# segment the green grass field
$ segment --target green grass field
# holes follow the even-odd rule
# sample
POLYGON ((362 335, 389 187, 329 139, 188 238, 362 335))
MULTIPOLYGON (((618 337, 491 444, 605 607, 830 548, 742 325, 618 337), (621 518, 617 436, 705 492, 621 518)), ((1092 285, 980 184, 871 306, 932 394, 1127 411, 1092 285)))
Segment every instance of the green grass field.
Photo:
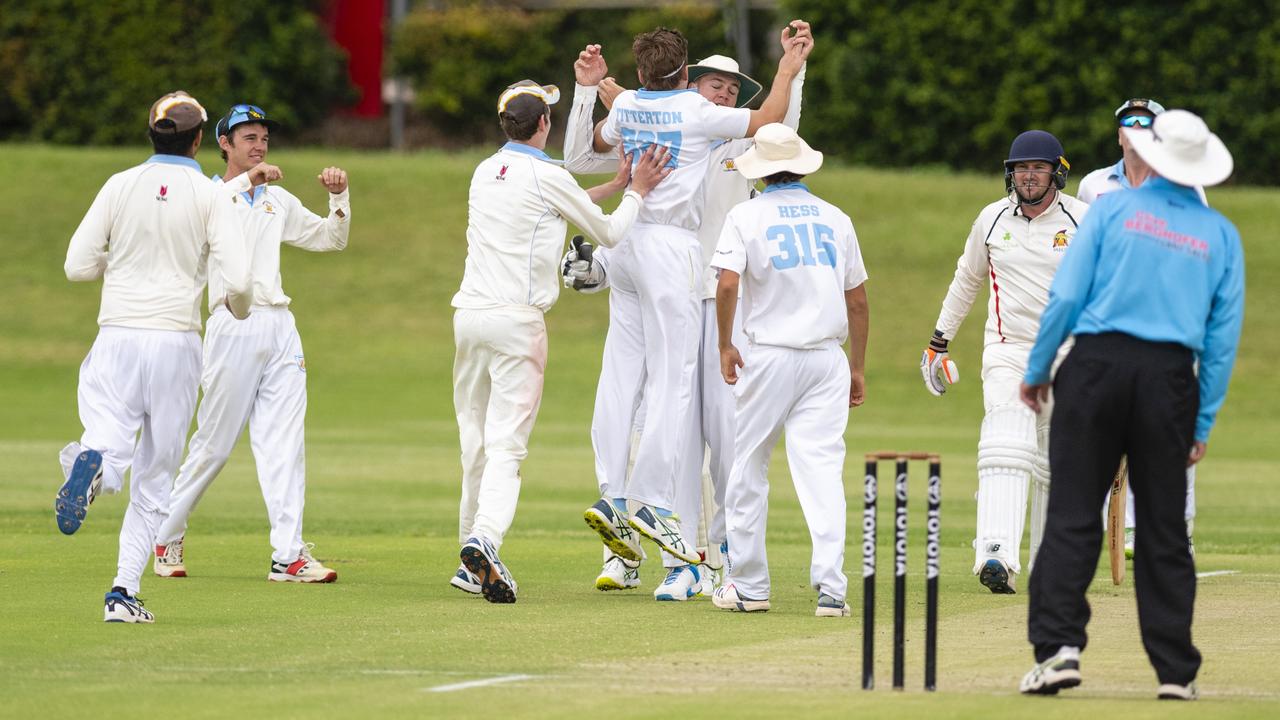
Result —
MULTIPOLYGON (((0 716, 283 717, 371 716, 669 717, 1076 717, 1105 712, 1124 717, 1275 717, 1280 711, 1280 533, 1274 361, 1280 342, 1266 309, 1280 305, 1280 251, 1271 241, 1280 191, 1245 188, 1213 191, 1210 200, 1240 226, 1249 262, 1246 325, 1231 391, 1200 471, 1196 544, 1199 571, 1238 571, 1200 581, 1194 633, 1204 656, 1199 705, 1171 707, 1152 701, 1156 682, 1138 638, 1132 580, 1113 588, 1103 566, 1090 595, 1094 612, 1083 687, 1055 699, 1020 698, 1015 685, 1032 660, 1025 632, 1026 595, 992 596, 971 575, 982 312, 980 305, 953 346, 964 380, 940 400, 920 388, 917 361, 974 215, 1001 192, 1000 177, 830 168, 811 178, 812 189, 852 214, 869 270, 872 314, 867 403, 850 416, 847 494, 856 519, 863 451, 928 448, 945 457, 939 693, 923 694, 923 468, 914 471, 906 694, 889 691, 891 579, 881 572, 876 692, 858 689, 860 619, 816 619, 807 580, 808 539, 781 452, 775 457, 769 538, 775 609, 758 617, 716 612, 707 601, 656 604, 650 592, 661 575, 647 566, 638 592, 602 594, 591 587, 600 562, 599 544, 580 516, 596 495, 588 430, 606 318, 605 298, 566 294, 548 316, 551 344, 545 399, 525 466, 523 501, 502 553, 521 585, 518 604, 495 607, 447 586, 457 562, 458 445, 451 401, 451 297, 462 274, 467 180, 481 153, 395 156, 278 148, 270 158, 286 170, 285 184, 313 208, 323 208, 323 190, 313 178, 323 165, 340 164, 352 174, 353 230, 348 251, 334 256, 284 250, 284 275, 307 353, 310 387, 307 537, 341 578, 331 587, 268 584, 267 524, 247 443, 243 443, 193 518, 186 542, 189 579, 145 578, 142 594, 158 617, 155 626, 105 625, 100 601, 112 578, 124 497, 101 497, 78 535, 64 538, 55 528, 50 503, 60 480, 56 452, 81 432, 76 410, 77 369, 94 337, 100 284, 68 284, 61 269, 69 236, 105 178, 147 157, 143 149, 80 149, 1 145, 0 203, 0 448, 5 458, 1 491, 0 716), (500 684, 438 692, 432 688, 513 675, 529 676, 500 684)), ((880 566, 889 567, 888 517, 882 501, 880 566)), ((851 539, 846 570, 857 575, 858 543, 851 539)), ((207 172, 222 170, 207 147, 200 157, 207 172)))

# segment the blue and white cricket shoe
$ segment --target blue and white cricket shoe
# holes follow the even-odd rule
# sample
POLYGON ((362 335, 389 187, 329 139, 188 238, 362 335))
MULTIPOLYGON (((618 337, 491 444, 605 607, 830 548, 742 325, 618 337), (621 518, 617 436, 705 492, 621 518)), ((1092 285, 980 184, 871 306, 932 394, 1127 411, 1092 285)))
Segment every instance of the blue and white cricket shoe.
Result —
POLYGON ((602 541, 614 555, 633 563, 639 563, 645 559, 645 555, 631 526, 625 513, 621 511, 607 498, 602 498, 584 512, 584 521, 598 533, 602 541))
POLYGON ((631 512, 627 522, 640 534, 658 544, 662 549, 686 563, 693 564, 701 563, 702 559, 696 549, 691 547, 685 540, 680 532, 678 515, 640 502, 629 501, 628 505, 631 512))
POLYGON ((481 595, 482 591, 482 584, 480 578, 470 572, 464 565, 460 565, 457 571, 449 581, 452 586, 464 592, 474 595, 481 595))
POLYGON ((497 551, 489 539, 482 537, 470 537, 461 549, 460 555, 463 566, 480 580, 482 596, 491 603, 508 604, 516 602, 517 586, 509 571, 499 558, 497 551))
POLYGON ((102 481, 102 455, 97 450, 85 449, 77 457, 65 482, 59 490, 55 498, 55 513, 60 531, 67 535, 74 534, 78 530, 85 518, 89 506, 95 499, 100 489, 102 481))
POLYGON ((154 615, 144 608, 142 600, 135 596, 131 596, 119 589, 114 588, 104 596, 104 622, 133 623, 154 623, 154 615))
POLYGON ((1016 594, 1013 577, 1005 563, 997 558, 990 558, 983 565, 979 573, 979 579, 981 584, 986 587, 994 594, 1016 594))
POLYGON ((656 601, 686 601, 702 593, 702 577, 699 566, 694 565, 683 565, 670 568, 662 584, 655 588, 654 595, 656 601))

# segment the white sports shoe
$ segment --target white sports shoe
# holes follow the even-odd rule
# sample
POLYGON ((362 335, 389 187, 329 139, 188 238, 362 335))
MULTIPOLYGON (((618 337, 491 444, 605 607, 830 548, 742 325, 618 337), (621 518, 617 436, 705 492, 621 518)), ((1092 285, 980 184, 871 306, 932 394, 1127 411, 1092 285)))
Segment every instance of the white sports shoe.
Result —
POLYGON ((596 589, 602 591, 625 590, 635 589, 641 585, 641 581, 639 577, 639 563, 633 563, 613 554, 605 561, 600 574, 595 581, 596 589))
POLYGON ((847 617, 851 615, 851 610, 847 603, 843 600, 839 600, 831 596, 824 593, 820 593, 818 598, 817 605, 815 612, 815 617, 847 617))
POLYGON ((481 592, 485 599, 492 603, 507 604, 516 602, 517 585, 505 564, 499 559, 497 550, 489 539, 484 537, 470 537, 460 551, 462 564, 481 581, 481 592))
POLYGON ((1039 694, 1050 695, 1057 694, 1060 689, 1074 688, 1082 683, 1082 677, 1079 669, 1080 649, 1072 646, 1062 646, 1055 655, 1032 668, 1022 679, 1019 690, 1024 694, 1039 694))
POLYGON ((664 516, 659 513, 657 508, 632 500, 627 502, 631 512, 627 522, 640 534, 656 543, 665 551, 689 564, 696 564, 702 561, 697 551, 686 543, 679 529, 679 517, 674 513, 664 516))
POLYGON ((584 519, 589 526, 599 534, 605 546, 617 556, 631 562, 638 563, 644 560, 646 556, 638 541, 625 513, 619 511, 609 498, 602 498, 585 511, 584 519))
POLYGON ((335 570, 328 568, 312 556, 311 551, 314 547, 314 543, 306 543, 302 549, 298 558, 291 563, 272 562, 268 580, 276 582, 321 583, 331 583, 337 581, 337 574, 335 570))
POLYGON ((114 588, 104 596, 104 622, 134 623, 154 623, 154 615, 144 608, 142 600, 114 588))
POLYGON ((1199 694, 1197 684, 1193 681, 1186 685, 1170 684, 1162 684, 1158 687, 1157 694, 1157 698, 1163 700, 1180 700, 1189 701, 1198 699, 1199 694))
POLYGON ((449 581, 452 586, 469 594, 478 595, 482 594, 482 585, 480 579, 465 567, 465 565, 460 565, 453 577, 449 581))
POLYGON ((715 590, 712 596, 712 601, 716 608, 741 612, 761 612, 768 611, 771 607, 768 599, 754 600, 740 597, 734 585, 730 583, 715 590))
POLYGON ((156 545, 153 567, 154 574, 161 577, 186 577, 183 553, 183 545, 184 537, 165 545, 156 545))
POLYGON ((664 581, 654 591, 655 600, 662 601, 686 601, 700 594, 702 589, 702 579, 699 566, 695 565, 683 565, 670 568, 664 581))

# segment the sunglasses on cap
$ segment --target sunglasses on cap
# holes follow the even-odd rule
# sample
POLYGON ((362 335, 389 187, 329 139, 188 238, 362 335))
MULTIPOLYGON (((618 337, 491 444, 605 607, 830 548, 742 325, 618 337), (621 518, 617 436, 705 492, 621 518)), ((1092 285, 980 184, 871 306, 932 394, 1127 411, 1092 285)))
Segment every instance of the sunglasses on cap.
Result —
POLYGON ((251 122, 261 123, 271 130, 277 126, 276 122, 267 118, 266 113, 260 107, 250 104, 236 104, 230 108, 227 114, 218 123, 216 130, 218 135, 226 135, 234 128, 241 124, 251 122))
POLYGON ((1145 115, 1133 114, 1121 118, 1119 122, 1121 127, 1131 128, 1135 127, 1142 128, 1150 128, 1153 123, 1154 118, 1145 115))

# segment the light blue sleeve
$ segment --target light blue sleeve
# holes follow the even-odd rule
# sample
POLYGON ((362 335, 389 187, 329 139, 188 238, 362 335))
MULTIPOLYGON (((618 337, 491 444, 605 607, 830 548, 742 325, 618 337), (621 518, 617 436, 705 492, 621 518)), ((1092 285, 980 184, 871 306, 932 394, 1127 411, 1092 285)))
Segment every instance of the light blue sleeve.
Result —
POLYGON ((1245 283, 1243 253, 1238 232, 1230 223, 1226 223, 1228 262, 1223 275, 1215 289, 1206 328, 1204 348, 1200 356, 1199 380, 1200 402, 1196 425, 1195 436, 1196 441, 1206 442, 1225 397, 1236 353, 1243 320, 1245 283))
POLYGON ((1058 269, 1050 289, 1049 300, 1041 318, 1037 337, 1030 354, 1024 381, 1032 386, 1049 382, 1052 364, 1061 345, 1072 332, 1090 294, 1101 249, 1101 237, 1107 227, 1107 219, 1113 215, 1108 211, 1113 203, 1100 200, 1085 216, 1058 269))

